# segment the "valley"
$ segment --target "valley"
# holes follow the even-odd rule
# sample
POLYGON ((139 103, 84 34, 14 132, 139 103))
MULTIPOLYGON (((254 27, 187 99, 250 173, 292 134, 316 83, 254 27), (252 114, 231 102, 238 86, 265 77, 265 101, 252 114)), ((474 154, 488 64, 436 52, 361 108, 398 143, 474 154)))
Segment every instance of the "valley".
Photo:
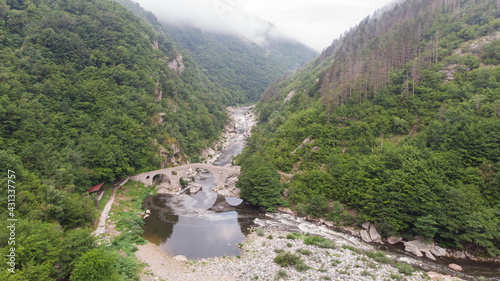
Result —
MULTIPOLYGON (((277 10, 278 3, 239 2, 222 18, 211 8, 174 1, 158 1, 154 14, 132 0, 0 0, 0 169, 7 173, 1 184, 0 245, 0 280, 84 281, 91 280, 407 280, 500 280, 500 221, 500 0, 399 0, 377 10, 335 38, 317 23, 330 21, 337 8, 347 13, 354 3, 339 6, 335 0, 316 7, 300 1, 277 10), (316 26, 309 36, 332 42, 319 54, 299 40, 299 31, 305 26, 316 26), (288 18, 290 35, 260 15, 288 18), (176 6, 166 14, 160 9, 168 3, 176 6), (183 14, 193 22, 175 19, 183 14)), ((356 1, 360 8, 369 5, 364 1, 356 1)))

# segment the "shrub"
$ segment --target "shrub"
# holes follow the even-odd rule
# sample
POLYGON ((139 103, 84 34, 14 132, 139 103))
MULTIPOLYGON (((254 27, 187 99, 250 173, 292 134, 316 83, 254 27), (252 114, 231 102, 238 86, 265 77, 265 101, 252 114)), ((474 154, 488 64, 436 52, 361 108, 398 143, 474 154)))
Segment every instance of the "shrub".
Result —
POLYGON ((333 204, 332 209, 333 209, 332 211, 328 213, 326 219, 333 222, 337 224, 340 222, 342 216, 343 210, 343 208, 339 201, 335 201, 333 204))
POLYGON ((301 248, 302 249, 298 249, 297 252, 303 255, 311 255, 312 253, 310 250, 301 248))
POLYGON ((91 250, 81 256, 77 261, 74 269, 71 276, 71 281, 103 280, 119 280, 118 271, 114 265, 117 257, 110 253, 105 251, 101 248, 97 248, 92 250, 91 250))
POLYGON ((366 255, 374 260, 379 263, 388 264, 392 262, 392 261, 390 258, 386 257, 384 253, 382 252, 374 252, 376 253, 370 252, 366 252, 366 255))
POLYGON ((256 232, 258 236, 262 236, 261 237, 265 235, 265 233, 264 229, 259 227, 260 228, 256 228, 256 232))
POLYGON ((303 261, 301 261, 295 265, 295 269, 300 272, 303 271, 310 269, 310 267, 306 265, 303 261))
POLYGON ((183 188, 187 187, 189 183, 189 182, 185 180, 181 177, 179 180, 179 182, 182 187, 183 188))
POLYGON ((331 249, 335 248, 335 244, 333 241, 317 236, 309 236, 304 239, 304 243, 307 245, 313 245, 317 246, 321 248, 331 248, 331 249))
POLYGON ((334 259, 332 259, 331 264, 333 267, 334 267, 342 263, 342 261, 334 259))
POLYGON ((275 263, 276 263, 283 267, 290 266, 294 266, 300 262, 301 261, 299 256, 286 252, 287 253, 279 254, 274 258, 275 263))
POLYGON ((302 216, 306 216, 308 213, 308 209, 307 205, 303 203, 299 203, 298 205, 297 203, 296 209, 299 215, 302 216))
POLYGON ((307 207, 307 213, 313 216, 314 217, 321 217, 325 215, 328 210, 328 202, 325 196, 323 195, 315 195, 311 200, 307 207))
POLYGON ((282 269, 278 270, 278 271, 275 278, 277 280, 282 279, 286 279, 288 277, 287 272, 283 269, 282 269))
POLYGON ((412 266, 406 263, 398 263, 394 266, 398 269, 399 272, 404 274, 407 275, 411 275, 415 270, 412 266))

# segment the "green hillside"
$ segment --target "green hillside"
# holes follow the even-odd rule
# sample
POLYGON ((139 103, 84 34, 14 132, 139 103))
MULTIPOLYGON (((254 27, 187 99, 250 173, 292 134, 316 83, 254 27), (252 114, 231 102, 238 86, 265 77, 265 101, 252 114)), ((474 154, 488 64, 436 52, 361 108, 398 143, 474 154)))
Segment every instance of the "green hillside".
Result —
MULTIPOLYGON (((94 242, 94 237, 89 235, 96 216, 96 210, 86 190, 96 183, 114 181, 139 172, 160 168, 161 164, 170 165, 172 160, 196 159, 197 154, 218 138, 227 119, 224 102, 228 102, 224 92, 211 83, 201 72, 188 54, 180 52, 173 42, 119 4, 108 0, 83 1, 43 0, 22 1, 12 0, 0 0, 0 166, 4 176, 1 186, 3 199, 15 193, 15 207, 2 200, 0 215, 1 220, 0 243, 1 280, 91 280, 90 273, 100 274, 102 280, 125 280, 136 279, 137 264, 108 247, 104 253, 94 242), (16 275, 5 270, 13 245, 16 249, 16 275), (16 217, 16 244, 9 244, 10 235, 7 218, 16 217), (159 154, 160 146, 164 147, 163 155, 159 154), (182 63, 175 59, 183 55, 182 63), (15 187, 9 192, 8 184, 15 187)), ((134 242, 140 242, 140 229, 130 234, 134 242)))
POLYGON ((290 206, 301 214, 323 217, 340 224, 357 225, 366 221, 374 222, 383 236, 398 235, 410 240, 416 235, 435 240, 443 246, 466 249, 479 255, 500 256, 500 71, 499 65, 500 35, 500 8, 496 1, 435 1, 408 0, 372 18, 367 18, 340 38, 313 62, 293 76, 280 79, 267 89, 259 102, 260 122, 250 140, 249 146, 239 158, 243 173, 238 183, 242 190, 242 196, 252 203, 273 209, 278 205, 290 206), (281 173, 282 184, 276 182, 281 173))
POLYGON ((172 39, 190 51, 194 59, 208 76, 212 82, 233 95, 237 102, 257 101, 267 86, 280 76, 297 69, 303 64, 313 59, 316 55, 315 51, 295 41, 266 35, 267 43, 266 47, 261 47, 244 38, 233 35, 213 33, 186 26, 167 25, 168 32, 172 34, 172 39))

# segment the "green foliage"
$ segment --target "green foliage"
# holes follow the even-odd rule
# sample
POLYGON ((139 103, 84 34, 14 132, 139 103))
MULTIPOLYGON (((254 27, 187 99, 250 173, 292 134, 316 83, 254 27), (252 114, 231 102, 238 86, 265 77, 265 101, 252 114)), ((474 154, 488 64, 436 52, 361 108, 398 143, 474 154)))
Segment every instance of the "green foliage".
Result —
POLYGON ((369 251, 365 253, 368 257, 373 259, 374 260, 379 263, 387 264, 392 263, 392 259, 389 258, 385 256, 386 255, 382 252, 369 252, 369 251))
POLYGON ((317 246, 321 248, 329 248, 333 249, 336 248, 335 243, 332 241, 322 237, 316 236, 309 236, 304 238, 304 244, 309 245, 313 245, 317 246))
POLYGON ((288 252, 284 252, 286 253, 281 253, 277 255, 274 259, 275 263, 276 263, 283 267, 291 266, 295 266, 297 264, 301 261, 299 256, 292 254, 288 252))
POLYGON ((298 249, 297 252, 303 255, 311 255, 312 253, 310 250, 301 248, 302 249, 298 249))
POLYGON ((332 211, 327 214, 326 219, 333 222, 337 224, 340 222, 342 214, 343 214, 343 208, 339 201, 335 201, 333 202, 332 211))
POLYGON ((275 280, 286 279, 288 276, 287 271, 283 269, 279 269, 276 275, 275 280))
POLYGON ((243 171, 235 185, 241 189, 241 198, 255 205, 261 206, 269 209, 272 211, 276 205, 281 203, 281 193, 283 188, 280 182, 280 177, 277 172, 276 168, 266 163, 264 159, 259 157, 255 157, 244 163, 242 169, 243 171), (247 167, 251 167, 250 171, 247 167))
POLYGON ((182 187, 183 188, 187 187, 189 183, 189 182, 185 180, 181 177, 180 176, 179 182, 182 187))
POLYGON ((407 275, 412 275, 412 274, 415 270, 412 266, 406 263, 400 263, 398 262, 395 266, 398 270, 401 273, 407 275))
POLYGON ((119 280, 119 276, 118 271, 114 265, 116 257, 112 254, 108 252, 101 248, 97 248, 90 251, 82 255, 75 265, 75 268, 71 276, 70 280, 73 281, 108 280, 119 280))
POLYGON ((327 212, 329 208, 327 198, 323 195, 317 195, 313 197, 309 203, 307 208, 307 212, 314 217, 324 217, 327 212))
POLYGON ((274 259, 275 263, 279 264, 282 267, 294 266, 297 271, 304 271, 310 269, 310 267, 305 264, 303 260, 301 260, 299 256, 292 254, 288 252, 284 252, 286 253, 281 253, 277 255, 274 259))
POLYGON ((485 64, 497 65, 500 64, 500 40, 496 39, 498 40, 495 40, 491 43, 487 44, 482 48, 481 53, 481 57, 484 61, 485 64))
POLYGON ((436 227, 437 223, 433 218, 432 215, 428 215, 424 217, 419 217, 414 224, 414 229, 415 233, 419 234, 427 240, 432 240, 439 229, 436 227))
POLYGON ((21 19, 17 28, 9 23, 6 27, 0 45, 4 77, 0 91, 1 149, 10 150, 18 156, 28 170, 51 180, 54 186, 74 188, 81 193, 98 181, 118 179, 133 173, 158 167, 160 160, 154 138, 161 145, 168 147, 173 141, 186 153, 193 155, 217 138, 227 118, 223 103, 219 97, 220 89, 205 83, 207 78, 198 72, 191 58, 186 53, 183 60, 187 70, 180 76, 168 67, 168 62, 174 59, 178 51, 165 35, 156 33, 153 29, 136 18, 124 8, 112 1, 101 0, 88 3, 67 5, 61 1, 50 1, 42 0, 28 9, 5 6, 4 17, 21 19), (169 121, 160 124, 156 121, 160 112, 165 113, 164 119, 169 121), (156 39, 160 48, 154 51, 151 45, 156 39), (163 98, 158 97, 159 92, 163 92, 163 98))
POLYGON ((295 269, 300 272, 305 271, 309 269, 311 269, 311 267, 310 267, 303 262, 300 262, 295 265, 295 269))
MULTIPOLYGON (((88 280, 92 261, 102 262, 103 275, 95 277, 105 280, 120 279, 127 280, 136 279, 135 261, 119 256, 113 259, 113 251, 98 254, 89 231, 97 216, 97 211, 86 191, 94 183, 117 180, 134 173, 158 168, 163 159, 158 156, 158 144, 170 149, 174 144, 183 152, 193 156, 218 138, 227 118, 221 89, 216 86, 201 72, 188 54, 184 54, 185 71, 180 75, 167 66, 180 53, 171 40, 134 16, 122 6, 110 0, 83 1, 41 0, 37 1, 0 1, 1 34, 0 45, 0 165, 2 171, 13 170, 16 174, 16 206, 18 254, 16 274, 10 276, 0 273, 0 280, 70 280, 88 280), (160 123, 159 113, 166 113, 160 123), (151 46, 158 41, 158 50, 151 46)), ((117 224, 134 232, 118 237, 118 244, 139 243, 140 222, 137 218, 122 216, 117 224)), ((1 183, 0 193, 6 198, 7 190, 6 181, 1 183)), ((2 205, 0 216, 6 222, 6 200, 2 205)), ((9 248, 4 242, 0 250, 4 260, 9 248)), ((132 199, 133 205, 142 204, 144 197, 138 196, 132 199)), ((5 238, 7 228, 2 226, 0 236, 5 238)))

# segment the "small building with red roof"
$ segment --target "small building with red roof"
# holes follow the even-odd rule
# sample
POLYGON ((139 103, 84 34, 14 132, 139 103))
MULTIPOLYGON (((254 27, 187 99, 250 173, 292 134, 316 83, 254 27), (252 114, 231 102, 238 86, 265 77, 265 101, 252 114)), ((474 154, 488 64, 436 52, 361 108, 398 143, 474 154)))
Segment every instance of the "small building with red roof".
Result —
POLYGON ((97 192, 98 194, 102 193, 103 189, 103 184, 105 183, 99 183, 99 184, 92 186, 90 189, 86 190, 90 193, 89 194, 95 193, 97 192))

